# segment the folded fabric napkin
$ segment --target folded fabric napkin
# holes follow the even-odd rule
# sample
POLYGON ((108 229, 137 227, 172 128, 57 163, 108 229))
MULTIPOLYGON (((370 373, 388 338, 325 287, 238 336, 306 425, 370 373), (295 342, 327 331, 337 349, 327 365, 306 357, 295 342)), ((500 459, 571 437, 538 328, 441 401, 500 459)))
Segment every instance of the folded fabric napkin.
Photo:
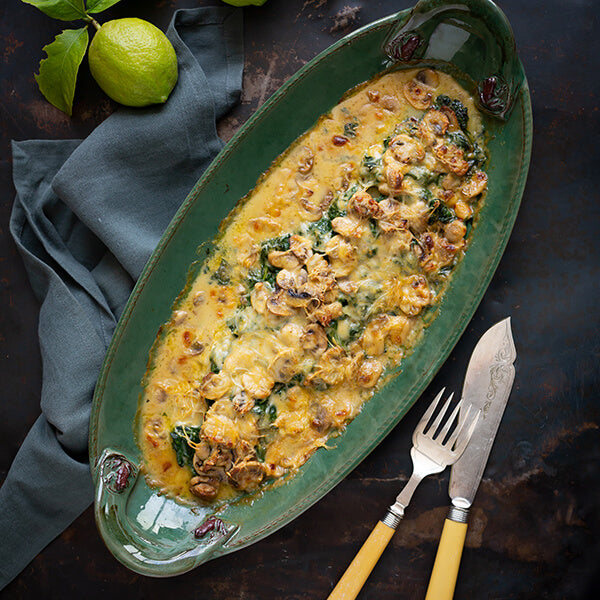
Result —
POLYGON ((243 70, 242 11, 221 6, 175 11, 167 33, 177 52, 180 79, 166 104, 145 109, 118 109, 85 140, 27 141, 13 143, 13 178, 17 193, 9 227, 23 257, 34 290, 40 302, 39 335, 43 367, 41 414, 24 441, 0 490, 0 590, 12 580, 40 550, 59 534, 93 501, 93 489, 87 454, 88 425, 94 388, 110 338, 135 282, 165 228, 189 191, 223 145, 216 132, 216 122, 239 100, 243 70))

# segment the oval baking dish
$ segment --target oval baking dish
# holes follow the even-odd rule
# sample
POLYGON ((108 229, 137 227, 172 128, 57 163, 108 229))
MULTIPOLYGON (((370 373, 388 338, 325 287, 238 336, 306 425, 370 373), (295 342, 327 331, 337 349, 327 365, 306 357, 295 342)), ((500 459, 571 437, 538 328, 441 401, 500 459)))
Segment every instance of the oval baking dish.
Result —
POLYGON ((431 0, 369 25, 340 40, 306 65, 263 105, 224 148, 184 201, 143 271, 113 336, 96 389, 90 427, 90 462, 96 490, 95 515, 103 539, 114 556, 133 571, 152 576, 170 576, 183 573, 208 560, 247 546, 286 524, 328 492, 384 438, 418 398, 448 356, 478 306, 504 250, 517 215, 529 164, 532 130, 531 105, 524 71, 517 57, 509 24, 496 6, 487 0, 466 0, 452 4, 431 0), (148 357, 159 327, 170 318, 173 301, 185 286, 191 264, 205 256, 197 247, 213 239, 226 215, 255 185, 260 176, 287 147, 336 104, 346 91, 376 75, 395 61, 411 66, 434 65, 445 68, 479 99, 488 135, 488 192, 466 254, 457 267, 438 314, 411 355, 403 360, 401 373, 366 403, 362 411, 335 441, 335 450, 318 450, 291 480, 253 496, 218 507, 184 505, 157 493, 139 474, 141 457, 134 435, 134 422, 148 357))

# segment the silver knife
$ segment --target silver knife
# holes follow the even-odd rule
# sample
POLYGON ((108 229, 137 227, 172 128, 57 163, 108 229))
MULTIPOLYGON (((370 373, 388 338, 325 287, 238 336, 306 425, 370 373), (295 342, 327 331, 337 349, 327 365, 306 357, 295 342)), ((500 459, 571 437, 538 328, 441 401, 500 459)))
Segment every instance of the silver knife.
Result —
POLYGON ((425 600, 452 600, 467 529, 468 512, 472 504, 490 453, 514 380, 515 370, 513 365, 516 355, 509 316, 492 327, 481 337, 474 350, 469 363, 462 393, 466 405, 481 409, 481 416, 467 448, 451 470, 449 493, 452 504, 445 523, 425 600))

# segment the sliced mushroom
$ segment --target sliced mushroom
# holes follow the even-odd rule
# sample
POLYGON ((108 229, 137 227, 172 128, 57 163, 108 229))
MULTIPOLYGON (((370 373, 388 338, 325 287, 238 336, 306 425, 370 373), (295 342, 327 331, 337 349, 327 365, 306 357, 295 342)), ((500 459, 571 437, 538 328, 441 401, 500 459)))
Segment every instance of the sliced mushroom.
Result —
POLYGON ((191 479, 189 488, 192 494, 204 500, 212 500, 217 496, 221 481, 201 476, 196 476, 191 479))
POLYGON ((231 403, 228 399, 217 400, 206 414, 201 429, 202 436, 213 446, 218 446, 233 449, 239 441, 240 433, 238 424, 235 421, 237 414, 231 403))
POLYGON ((379 189, 383 194, 391 196, 396 196, 400 194, 402 190, 403 174, 402 169, 398 166, 390 164, 384 169, 385 182, 379 186, 379 189))
POLYGON ((414 316, 420 313, 423 308, 431 303, 432 295, 429 289, 427 281, 422 275, 412 275, 406 278, 402 289, 403 295, 399 307, 407 316, 414 316))
POLYGON ((255 460, 250 460, 236 463, 228 473, 228 475, 232 483, 239 489, 245 491, 251 491, 257 489, 264 478, 265 474, 265 468, 263 464, 255 460))
POLYGON ((350 217, 335 217, 331 222, 333 231, 345 237, 349 237, 357 239, 361 238, 365 231, 363 224, 359 219, 350 217))
POLYGON ((365 388, 371 388, 376 385, 383 371, 383 365, 379 360, 373 359, 369 359, 363 361, 360 365, 356 377, 356 381, 359 386, 365 388))
POLYGON ((435 134, 429 127, 426 121, 421 120, 418 126, 417 133, 418 136, 423 145, 428 148, 433 146, 438 140, 435 134))
POLYGON ((407 101, 415 108, 419 110, 427 109, 431 104, 433 97, 432 88, 421 82, 414 79, 406 83, 403 87, 403 93, 407 101))
POLYGON ((456 193, 452 190, 447 190, 442 188, 435 191, 435 197, 447 205, 447 206, 452 207, 456 203, 457 199, 456 193))
POLYGON ((250 411, 254 407, 255 403, 254 399, 249 396, 244 390, 242 390, 233 396, 231 401, 234 407, 239 414, 244 414, 250 411))
POLYGON ((323 327, 327 327, 334 320, 340 317, 343 313, 343 308, 339 300, 325 305, 320 306, 308 314, 308 318, 311 320, 318 321, 323 327))
MULTIPOLYGON (((298 292, 305 292, 322 301, 326 292, 335 287, 336 283, 334 272, 329 264, 322 255, 315 254, 307 261, 306 266, 308 274, 308 282, 299 288, 298 292)), ((333 236, 342 239, 341 236, 333 236)))
POLYGON ((231 389, 231 381, 225 373, 214 373, 210 372, 203 377, 200 387, 200 393, 207 399, 215 400, 224 396, 231 389))
POLYGON ((173 325, 180 325, 184 323, 187 319, 189 315, 187 311, 182 310, 178 310, 173 313, 172 320, 173 325))
POLYGON ((252 304, 252 308, 259 314, 264 315, 267 311, 267 301, 271 293, 271 288, 266 285, 260 280, 254 287, 250 296, 250 303, 252 304))
POLYGON ((206 299, 206 293, 203 291, 199 291, 194 294, 192 302, 194 306, 199 306, 205 303, 206 299))
POLYGON ((357 191, 350 199, 348 205, 348 210, 355 213, 362 218, 377 218, 381 211, 378 203, 367 191, 357 191))
POLYGON ((277 268, 292 270, 295 269, 301 265, 300 261, 294 253, 290 249, 285 251, 271 251, 268 255, 268 260, 270 264, 277 268))
POLYGON ((387 327, 389 318, 388 315, 379 315, 370 321, 365 328, 359 340, 360 345, 368 356, 380 356, 385 350, 385 342, 387 331, 387 327))
POLYGON ((293 314, 294 310, 287 301, 287 291, 282 289, 268 297, 266 301, 266 307, 270 313, 279 316, 289 316, 293 314))
POLYGON ((301 346, 303 349, 314 356, 320 356, 327 349, 328 343, 327 335, 322 327, 318 324, 312 323, 305 328, 300 340, 301 346))
POLYGON ((454 144, 446 144, 442 142, 434 147, 434 151, 438 159, 453 172, 460 176, 465 175, 469 168, 469 163, 464 158, 464 151, 454 144))
POLYGON ((387 335, 391 342, 397 345, 403 344, 406 340, 412 328, 412 323, 410 319, 406 317, 398 315, 389 315, 386 323, 387 335))
POLYGON ((303 264, 313 255, 312 244, 310 240, 304 237, 297 235, 291 235, 289 239, 290 245, 290 250, 303 264))
POLYGON ((204 461, 210 456, 211 450, 211 446, 205 441, 201 441, 196 447, 194 452, 193 463, 194 470, 198 473, 201 471, 204 461))
POLYGON ((445 175, 441 180, 442 187, 446 190, 450 190, 454 191, 458 190, 464 180, 452 172, 445 175))
POLYGON ((331 347, 322 354, 316 367, 305 379, 305 383, 318 387, 322 386, 335 385, 343 381, 345 374, 345 366, 346 356, 344 350, 338 347, 331 347))
POLYGON ((314 415, 310 423, 311 427, 321 434, 325 433, 326 431, 330 429, 333 423, 331 417, 328 412, 323 406, 319 404, 315 404, 312 408, 313 408, 314 415))
POLYGON ((463 240, 467 230, 465 223, 461 219, 456 219, 445 225, 444 230, 444 235, 449 242, 455 244, 463 240))
POLYGON ((322 254, 314 254, 310 258, 306 263, 306 267, 309 277, 322 276, 328 275, 330 272, 330 268, 326 260, 322 254))
POLYGON ((488 178, 486 173, 481 171, 476 171, 471 177, 469 181, 464 184, 461 188, 461 194, 467 198, 471 198, 476 196, 486 190, 488 178))
POLYGON ((286 290, 285 301, 288 306, 292 308, 302 308, 309 309, 319 305, 322 294, 319 290, 319 297, 315 297, 315 294, 318 290, 313 286, 307 283, 303 283, 299 288, 286 290))
POLYGON ((465 202, 459 199, 454 206, 454 210, 457 217, 464 220, 468 218, 472 215, 472 210, 470 206, 465 202))
POLYGON ((243 374, 240 379, 241 385, 251 398, 264 399, 268 397, 275 383, 270 374, 263 368, 258 366, 252 371, 250 371, 243 374))
POLYGON ((288 383, 299 372, 300 358, 300 354, 298 351, 291 348, 285 348, 278 353, 271 361, 268 367, 269 372, 275 381, 284 383, 288 383))
POLYGON ((375 103, 379 102, 380 98, 380 92, 377 90, 367 90, 367 96, 370 102, 375 103))
POLYGON ((437 88, 439 84, 439 75, 435 70, 431 69, 423 69, 416 74, 415 79, 421 83, 431 88, 437 88))
POLYGON ((384 233, 389 233, 401 230, 406 230, 408 226, 408 221, 401 210, 402 206, 398 201, 388 197, 380 202, 380 207, 382 212, 378 221, 378 225, 384 233))
POLYGON ((446 114, 439 110, 431 109, 424 115, 422 123, 436 136, 443 136, 447 131, 450 123, 446 114))
POLYGON ((291 289, 295 289, 297 285, 297 281, 296 271, 292 271, 285 269, 281 269, 277 274, 276 279, 277 285, 282 289, 288 290, 291 289))
POLYGON ((442 106, 439 110, 445 115, 448 120, 448 124, 447 131, 454 132, 460 130, 460 127, 455 111, 451 108, 447 106, 442 106))
POLYGON ((205 474, 209 476, 223 478, 225 469, 226 471, 233 463, 233 454, 231 449, 216 445, 218 446, 213 447, 209 456, 205 459, 203 464, 199 471, 198 471, 200 475, 205 474))
POLYGON ((393 112, 397 111, 400 107, 400 103, 398 99, 394 96, 390 95, 385 95, 381 97, 380 103, 383 108, 389 111, 393 112))
POLYGON ((300 199, 300 204, 305 214, 306 220, 313 222, 317 221, 321 219, 323 215, 323 207, 309 199, 309 196, 303 195, 300 199))
POLYGON ((250 443, 246 440, 241 440, 237 447, 235 449, 235 465, 243 461, 256 460, 256 451, 254 445, 250 443))
POLYGON ((330 267, 335 277, 345 277, 354 269, 358 262, 357 252, 355 247, 339 235, 335 235, 325 244, 325 251, 329 258, 331 263, 330 267))
POLYGON ((307 147, 303 147, 301 155, 299 161, 298 171, 303 174, 307 174, 312 170, 314 162, 314 155, 311 149, 307 147))
POLYGON ((422 160, 425 156, 425 150, 420 142, 414 138, 404 134, 399 134, 391 139, 385 154, 387 155, 391 154, 396 161, 407 164, 422 160))
POLYGON ((385 342, 388 338, 395 344, 399 344, 403 343, 410 330, 410 322, 406 317, 384 314, 380 314, 371 320, 367 325, 359 341, 360 345, 366 354, 372 357, 381 355, 385 350, 385 342))

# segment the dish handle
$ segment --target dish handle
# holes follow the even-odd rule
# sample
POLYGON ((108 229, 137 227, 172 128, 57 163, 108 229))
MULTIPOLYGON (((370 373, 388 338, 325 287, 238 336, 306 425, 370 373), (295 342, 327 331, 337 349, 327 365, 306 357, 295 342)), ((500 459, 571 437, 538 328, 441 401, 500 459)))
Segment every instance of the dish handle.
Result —
POLYGON ((117 559, 133 571, 149 576, 164 577, 182 574, 215 556, 224 553, 224 545, 239 528, 235 525, 231 525, 214 516, 210 516, 198 525, 197 516, 194 527, 179 527, 157 541, 157 536, 142 527, 136 517, 139 513, 139 504, 134 497, 136 486, 146 486, 135 464, 121 452, 106 448, 97 463, 96 472, 96 486, 95 517, 98 528, 108 548, 117 559))
POLYGON ((490 0, 459 0, 452 2, 441 0, 420 0, 414 7, 408 17, 400 17, 384 43, 383 50, 393 62, 412 62, 432 60, 451 63, 472 78, 476 85, 476 99, 481 109, 494 117, 507 120, 514 104, 522 81, 522 76, 513 33, 507 18, 497 5, 490 0))

